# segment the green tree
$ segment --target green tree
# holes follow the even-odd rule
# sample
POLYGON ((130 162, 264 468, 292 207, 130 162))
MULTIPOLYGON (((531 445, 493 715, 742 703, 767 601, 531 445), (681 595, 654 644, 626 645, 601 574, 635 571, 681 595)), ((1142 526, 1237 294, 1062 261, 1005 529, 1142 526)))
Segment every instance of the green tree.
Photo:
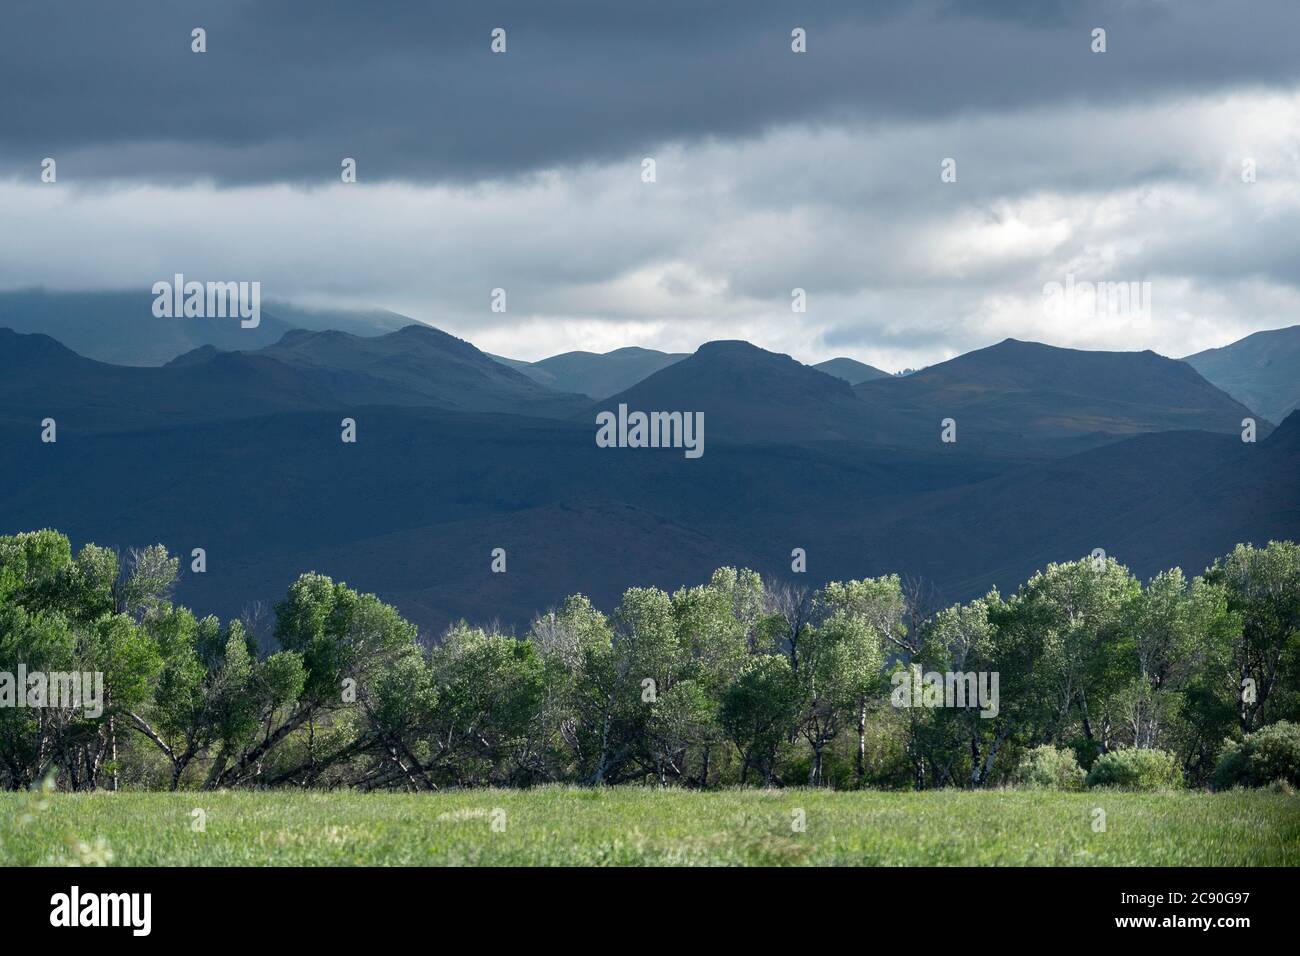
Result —
POLYGON ((626 674, 614 650, 612 629, 606 617, 582 594, 569 597, 561 608, 535 620, 529 635, 546 667, 548 693, 541 711, 556 742, 555 752, 567 754, 566 769, 577 780, 594 783, 604 782, 615 734, 615 709, 626 674))
POLYGON ((855 756, 855 778, 859 787, 864 785, 866 773, 866 743, 868 710, 871 700, 879 695, 882 685, 881 673, 885 655, 904 646, 906 631, 907 603, 898 575, 892 575, 873 579, 829 583, 821 592, 816 602, 817 612, 823 616, 840 613, 853 617, 867 629, 857 637, 863 642, 855 651, 863 670, 856 688, 858 695, 854 705, 857 716, 857 748, 855 756))
POLYGON ((1204 576, 1210 583, 1224 586, 1229 609, 1239 616, 1240 626, 1233 639, 1232 656, 1238 690, 1240 730, 1246 734, 1273 720, 1288 716, 1281 706, 1271 704, 1281 688, 1293 694, 1300 677, 1300 545, 1292 542, 1272 541, 1263 549, 1240 543, 1230 554, 1217 560, 1204 576))
POLYGON ((829 605, 827 614, 815 625, 807 626, 798 642, 798 669, 796 677, 801 697, 800 732, 813 751, 807 784, 817 786, 823 783, 823 762, 825 749, 838 735, 844 726, 856 722, 869 694, 880 685, 881 652, 878 640, 862 616, 846 608, 829 605))
POLYGON ((771 784, 775 779, 777 753, 782 743, 793 733, 799 719, 800 693, 787 656, 778 654, 760 654, 747 659, 736 679, 725 691, 721 702, 720 721, 725 733, 735 746, 741 757, 740 783, 746 783, 751 769, 757 771, 766 783, 771 784))
POLYGON ((544 664, 532 643, 467 627, 463 622, 452 628, 430 657, 437 696, 433 717, 433 767, 459 786, 481 784, 502 785, 519 783, 523 770, 530 766, 538 742, 531 732, 544 698, 544 664))
POLYGON ((283 650, 252 669, 258 735, 250 740, 227 739, 209 773, 206 787, 230 786, 259 776, 263 759, 296 730, 315 719, 352 705, 345 692, 348 686, 362 693, 383 676, 387 669, 410 653, 416 638, 415 628, 372 594, 360 594, 319 574, 305 574, 292 584, 284 601, 277 605, 275 637, 283 650))

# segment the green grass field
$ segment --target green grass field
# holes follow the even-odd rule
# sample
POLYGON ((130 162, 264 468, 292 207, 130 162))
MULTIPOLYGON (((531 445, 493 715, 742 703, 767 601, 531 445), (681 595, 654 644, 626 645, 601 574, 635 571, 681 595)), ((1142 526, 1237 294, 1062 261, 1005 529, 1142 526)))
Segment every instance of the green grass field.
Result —
POLYGON ((625 787, 600 791, 554 788, 526 791, 466 791, 430 795, 264 792, 181 793, 7 794, 0 796, 0 864, 17 865, 108 862, 112 865, 676 865, 1279 865, 1300 866, 1300 798, 1266 792, 1140 794, 1115 792, 1068 794, 1025 791, 896 793, 789 790, 698 793, 625 787), (1105 832, 1094 831, 1095 808, 1105 810, 1105 832), (196 833, 194 809, 203 810, 205 830, 196 833), (802 833, 793 829, 800 809, 806 825, 802 833))

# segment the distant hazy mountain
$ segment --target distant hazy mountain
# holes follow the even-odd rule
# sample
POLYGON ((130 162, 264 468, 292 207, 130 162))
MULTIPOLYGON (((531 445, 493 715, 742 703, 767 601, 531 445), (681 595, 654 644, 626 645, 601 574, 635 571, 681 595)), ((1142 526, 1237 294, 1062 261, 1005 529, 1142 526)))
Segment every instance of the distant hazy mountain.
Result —
POLYGON ((888 373, 872 366, 847 357, 837 357, 811 366, 826 373, 842 379, 853 385, 874 379, 891 377, 888 373))
POLYGON ((1300 325, 1282 329, 1258 332, 1222 348, 1206 350, 1183 359, 1211 382, 1265 418, 1276 423, 1300 405, 1300 325))
POLYGON ((578 393, 599 400, 626 389, 654 373, 687 357, 687 353, 667 353, 636 347, 626 347, 602 354, 579 351, 564 353, 532 363, 499 357, 495 358, 542 384, 560 391, 578 393))
POLYGON ((53 416, 62 430, 119 431, 312 409, 343 409, 363 405, 416 405, 458 410, 566 417, 589 404, 584 397, 553 392, 495 362, 469 344, 430 327, 412 326, 387 335, 366 338, 343 333, 290 330, 278 344, 253 352, 224 352, 208 345, 192 351, 161 367, 130 367, 102 363, 80 356, 47 336, 0 329, 0 420, 33 424, 53 416))
POLYGON ((906 376, 875 380, 854 387, 854 392, 865 402, 899 422, 925 422, 937 435, 941 418, 956 419, 958 440, 1004 446, 1013 441, 1060 443, 1073 442, 1078 448, 1146 432, 1191 429, 1220 433, 1239 433, 1248 408, 1208 382, 1188 364, 1149 352, 1107 352, 1074 350, 1009 339, 996 345, 975 351, 906 376))
POLYGON ((373 336, 396 331, 409 326, 422 324, 411 318, 391 311, 379 309, 356 310, 324 309, 320 310, 306 309, 285 302, 271 301, 263 305, 264 316, 268 311, 280 322, 292 327, 317 331, 333 330, 347 332, 360 336, 373 336))
POLYGON ((292 328, 334 328, 365 335, 375 335, 411 324, 412 320, 384 311, 308 311, 283 303, 262 301, 259 326, 243 329, 237 319, 157 318, 152 313, 154 297, 149 291, 59 292, 31 290, 0 293, 0 326, 20 332, 47 334, 80 355, 118 365, 157 366, 204 344, 228 351, 257 349, 277 341, 292 328))
POLYGON ((508 358, 489 353, 485 353, 492 359, 513 369, 523 374, 534 381, 548 387, 555 388, 555 376, 538 368, 535 364, 526 361, 508 358))
POLYGON ((210 344, 225 350, 259 348, 277 340, 293 326, 276 318, 267 306, 263 306, 260 324, 254 328, 241 328, 238 319, 156 318, 152 312, 154 297, 148 291, 67 293, 35 291, 0 293, 0 326, 20 332, 46 334, 80 355, 117 365, 158 366, 195 347, 210 344))

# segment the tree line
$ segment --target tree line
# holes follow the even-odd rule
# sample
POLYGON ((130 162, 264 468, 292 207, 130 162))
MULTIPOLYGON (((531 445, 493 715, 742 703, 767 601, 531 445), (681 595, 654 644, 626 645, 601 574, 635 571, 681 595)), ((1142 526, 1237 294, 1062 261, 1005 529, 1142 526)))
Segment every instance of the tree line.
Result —
POLYGON ((893 576, 829 583, 816 591, 733 567, 718 569, 706 584, 677 590, 631 587, 608 615, 578 594, 536 618, 522 638, 459 623, 429 642, 391 606, 317 573, 303 574, 275 608, 268 652, 259 652, 256 622, 200 617, 171 601, 179 563, 160 545, 125 554, 89 544, 74 554, 65 535, 45 530, 0 537, 0 672, 102 672, 104 709, 0 707, 0 784, 25 789, 51 776, 63 789, 287 787, 434 790, 449 787, 638 783, 703 789, 735 785, 898 788, 987 787, 1016 782, 1047 747, 1085 770, 1123 751, 1159 751, 1189 786, 1210 782, 1216 765, 1269 725, 1300 720, 1300 548, 1293 542, 1238 546, 1190 582, 1177 567, 1142 583, 1112 558, 1052 564, 1004 598, 995 591, 967 603, 931 610, 921 589, 893 576), (898 673, 997 674, 998 705, 990 716, 972 699, 963 706, 897 706, 898 673))

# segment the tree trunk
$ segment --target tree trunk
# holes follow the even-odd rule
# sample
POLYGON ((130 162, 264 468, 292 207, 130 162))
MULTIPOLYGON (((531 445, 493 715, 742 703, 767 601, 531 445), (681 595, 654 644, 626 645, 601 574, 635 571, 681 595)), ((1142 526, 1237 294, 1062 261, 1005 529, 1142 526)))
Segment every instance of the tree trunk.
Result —
POLYGON ((219 770, 215 778, 210 774, 204 789, 212 789, 219 785, 227 783, 236 784, 251 772, 259 771, 262 758, 281 741, 300 726, 314 714, 315 708, 311 707, 292 716, 275 731, 270 734, 260 743, 240 756, 238 761, 231 767, 219 770))
POLYGON ((108 719, 109 754, 111 765, 109 787, 110 791, 117 791, 119 787, 118 770, 117 762, 118 756, 115 716, 111 714, 108 719))
POLYGON ((866 744, 865 739, 867 710, 867 706, 864 701, 859 707, 858 732, 858 744, 855 769, 858 790, 863 788, 865 779, 865 762, 866 744))
POLYGON ((1079 697, 1082 721, 1082 726, 1086 737, 1089 742, 1098 742, 1101 753, 1106 753, 1105 740, 1095 741, 1093 730, 1091 725, 1089 711, 1086 696, 1081 690, 1079 697))
POLYGON ((599 786, 605 782, 605 775, 608 753, 608 739, 611 727, 611 712, 607 709, 604 715, 602 726, 601 744, 597 768, 590 782, 590 786, 599 786))
POLYGON ((224 745, 211 765, 210 770, 202 788, 204 791, 215 789, 218 782, 221 778, 228 762, 228 753, 224 745))

